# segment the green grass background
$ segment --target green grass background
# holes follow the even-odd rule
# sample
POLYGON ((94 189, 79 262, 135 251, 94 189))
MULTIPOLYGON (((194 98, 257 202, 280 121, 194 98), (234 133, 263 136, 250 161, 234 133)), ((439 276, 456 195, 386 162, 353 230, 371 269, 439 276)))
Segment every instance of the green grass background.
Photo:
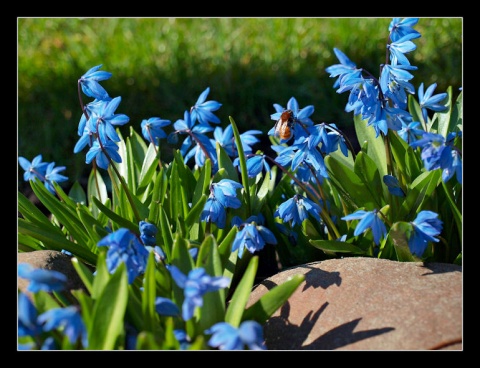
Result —
MULTIPOLYGON (((141 120, 155 116, 174 121, 183 118, 184 111, 192 106, 205 88, 210 87, 209 100, 216 100, 224 105, 216 113, 225 128, 232 115, 240 130, 259 129, 266 133, 274 123, 270 118, 274 102, 286 107, 288 99, 294 95, 301 107, 314 104, 315 111, 312 117, 315 122, 332 122, 345 129, 353 124, 353 114, 343 111, 349 94, 337 94, 325 68, 338 62, 333 52, 334 47, 341 49, 355 63, 378 77, 380 63, 385 63, 388 29, 390 18, 18 18, 18 155, 30 160, 40 153, 47 162, 55 161, 57 166, 66 166, 70 184, 85 177, 92 167, 84 163, 86 150, 74 155, 73 148, 78 139, 77 128, 81 113, 78 100, 77 79, 94 65, 103 64, 102 70, 112 72, 112 78, 101 83, 112 97, 121 96, 122 100, 116 112, 128 115, 131 121, 121 129, 126 133, 131 126, 139 132, 141 120)), ((463 18, 421 18, 416 28, 423 36, 414 41, 418 48, 407 56, 412 64, 418 67, 411 82, 417 88, 423 81, 426 86, 436 82, 438 94, 452 85, 455 97, 462 84, 463 18)), ((19 165, 19 189, 24 190, 28 184, 23 182, 23 171, 19 165)), ((90 98, 84 97, 85 104, 90 98)))

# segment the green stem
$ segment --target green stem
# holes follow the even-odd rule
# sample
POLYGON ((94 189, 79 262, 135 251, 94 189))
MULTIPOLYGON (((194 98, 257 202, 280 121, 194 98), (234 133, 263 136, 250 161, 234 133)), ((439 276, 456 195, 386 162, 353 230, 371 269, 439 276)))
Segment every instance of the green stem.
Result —
POLYGON ((113 162, 113 160, 107 155, 108 158, 110 162, 110 167, 112 167, 120 182, 124 190, 128 200, 134 213, 135 218, 137 222, 137 223, 141 221, 141 218, 139 214, 138 210, 135 205, 133 199, 129 190, 127 184, 124 179, 120 174, 117 167, 116 166, 113 162))
POLYGON ((245 155, 239 132, 234 120, 232 117, 229 117, 233 131, 239 159, 240 163, 242 183, 243 184, 246 202, 247 209, 247 213, 246 217, 248 218, 251 214, 251 203, 248 179, 248 173, 246 163, 245 155))

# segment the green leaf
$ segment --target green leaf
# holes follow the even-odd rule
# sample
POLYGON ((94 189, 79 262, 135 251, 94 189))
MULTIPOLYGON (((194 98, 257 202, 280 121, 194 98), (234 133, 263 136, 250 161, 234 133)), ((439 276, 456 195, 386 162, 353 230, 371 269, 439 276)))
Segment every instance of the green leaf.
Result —
POLYGON ((44 213, 27 198, 20 192, 18 192, 18 203, 17 201, 18 210, 26 220, 37 223, 38 225, 43 224, 48 227, 54 226, 44 213))
POLYGON ((192 203, 197 203, 203 195, 208 193, 208 189, 210 185, 211 173, 211 161, 207 158, 204 165, 200 170, 200 174, 195 187, 192 200, 192 203))
POLYGON ((90 324, 88 330, 89 341, 88 350, 114 350, 116 341, 122 333, 124 328, 124 318, 126 310, 128 298, 128 284, 127 273, 125 263, 120 263, 115 272, 106 284, 95 303, 90 324))
POLYGON ((216 148, 218 160, 218 167, 221 168, 225 169, 226 173, 226 178, 236 181, 238 181, 238 176, 237 171, 232 162, 230 157, 228 155, 225 150, 220 144, 219 142, 216 142, 216 148))
POLYGON ((138 350, 164 350, 162 346, 162 344, 160 340, 156 335, 151 332, 145 331, 141 331, 138 335, 137 337, 135 349, 138 350))
POLYGON ((90 244, 90 249, 93 253, 97 253, 97 249, 96 245, 98 242, 100 240, 108 234, 108 232, 101 223, 90 214, 85 206, 79 204, 77 208, 77 212, 78 216, 84 225, 84 226, 90 237, 89 246, 90 244))
MULTIPOLYGON (((127 140, 128 157, 131 158, 132 163, 129 163, 130 170, 134 169, 133 173, 135 176, 135 182, 129 182, 129 185, 135 184, 137 187, 139 182, 139 175, 141 168, 141 166, 144 161, 147 150, 147 145, 143 137, 130 125, 130 136, 127 140)), ((132 188, 132 192, 136 190, 136 188, 132 188)))
POLYGON ((380 134, 377 138, 376 136, 375 129, 371 126, 367 126, 367 120, 362 120, 360 114, 354 116, 354 120, 355 128, 358 140, 361 146, 362 146, 364 142, 368 142, 368 146, 367 153, 373 160, 376 164, 381 178, 387 174, 387 170, 386 155, 383 136, 380 134))
POLYGON ((101 203, 96 197, 92 197, 92 199, 95 204, 102 213, 103 213, 116 224, 117 224, 119 228, 122 227, 127 228, 132 231, 136 233, 138 233, 139 229, 138 228, 138 224, 136 224, 126 219, 112 211, 101 203))
POLYGON ((91 295, 94 300, 98 299, 103 291, 104 288, 110 278, 110 274, 107 267, 106 260, 106 251, 101 251, 98 255, 96 266, 96 273, 93 281, 91 295))
POLYGON ((234 293, 228 306, 227 311, 225 315, 225 321, 231 324, 232 326, 237 327, 241 324, 242 318, 244 312, 253 286, 258 266, 259 261, 258 256, 253 256, 250 261, 234 293))
POLYGON ((77 205, 77 202, 76 202, 66 194, 59 184, 55 182, 52 182, 52 184, 58 196, 63 203, 70 208, 75 209, 77 205))
POLYGON ((45 206, 58 220, 62 224, 63 224, 73 238, 77 241, 80 246, 88 249, 87 243, 89 238, 88 234, 77 216, 75 208, 72 208, 60 201, 50 193, 38 179, 32 180, 31 181, 32 188, 39 199, 45 206))
POLYGON ((173 161, 172 166, 169 182, 170 191, 169 192, 170 201, 169 203, 170 207, 169 207, 171 219, 177 219, 182 216, 183 212, 182 190, 180 182, 180 178, 178 170, 178 165, 177 161, 173 161))
POLYGON ((305 275, 301 274, 295 274, 283 283, 274 287, 266 293, 250 307, 246 309, 243 315, 242 321, 249 320, 254 320, 263 325, 291 296, 305 279, 305 275))
POLYGON ((365 207, 369 209, 372 209, 376 207, 376 202, 370 192, 355 172, 349 169, 344 165, 336 160, 331 156, 327 156, 324 161, 329 171, 330 180, 332 184, 339 192, 339 193, 349 206, 351 210, 353 210, 359 207, 365 207))
POLYGON ((77 299, 80 305, 82 319, 86 327, 87 326, 91 324, 92 313, 93 309, 93 300, 89 297, 91 296, 87 295, 83 289, 74 289, 76 290, 71 290, 72 295, 77 299))
POLYGON ((234 120, 230 115, 229 118, 231 124, 234 134, 235 139, 235 143, 238 151, 238 156, 240 164, 240 169, 243 187, 245 195, 247 210, 247 219, 251 214, 251 208, 250 199, 251 195, 249 191, 249 184, 247 172, 246 160, 239 132, 234 120))
POLYGON ((95 264, 96 262, 97 256, 89 250, 87 246, 82 246, 67 239, 63 233, 59 229, 52 225, 52 227, 48 228, 44 226, 28 222, 20 218, 18 220, 18 230, 20 234, 26 235, 39 240, 44 244, 46 249, 52 249, 60 252, 64 250, 68 251, 89 263, 90 264, 95 264))
POLYGON ((411 262, 415 261, 415 260, 410 251, 408 244, 408 240, 413 230, 411 223, 405 222, 396 222, 390 229, 388 235, 393 242, 395 251, 396 251, 398 261, 403 262, 411 262))
MULTIPOLYGON (((172 255, 171 260, 171 264, 175 265, 180 271, 186 275, 194 268, 194 262, 188 250, 188 242, 184 239, 176 232, 175 240, 173 244, 172 255)), ((184 299, 183 290, 176 283, 172 283, 172 285, 174 296, 174 301, 176 301, 178 306, 182 304, 184 299)))
POLYGON ((28 252, 40 250, 44 250, 45 248, 43 244, 38 240, 28 236, 26 236, 22 234, 17 234, 17 241, 18 245, 17 249, 19 253, 22 252, 28 252))
POLYGON ((94 216, 98 216, 98 209, 95 204, 91 202, 92 197, 97 199, 101 203, 105 203, 108 197, 107 189, 104 181, 98 169, 97 170, 95 166, 90 173, 87 184, 87 197, 90 201, 88 206, 91 207, 92 212, 94 216))
POLYGON ((416 121, 421 122, 422 127, 424 131, 428 131, 427 128, 427 122, 424 121, 420 106, 418 102, 414 96, 410 94, 408 96, 408 110, 409 112, 412 116, 412 121, 416 121))
POLYGON ((398 215, 398 219, 413 219, 414 215, 422 209, 422 205, 431 195, 441 180, 441 170, 437 169, 436 170, 424 172, 413 181, 402 204, 398 215))
POLYGON ((451 130, 452 131, 451 127, 452 105, 452 88, 450 85, 447 90, 447 95, 445 104, 444 104, 447 108, 447 110, 440 112, 435 112, 434 116, 433 116, 431 125, 427 131, 435 130, 445 138, 451 130))
POLYGON ((139 331, 143 329, 145 323, 143 317, 142 307, 142 303, 138 295, 139 289, 129 286, 128 291, 128 301, 127 306, 126 315, 125 319, 133 324, 134 327, 139 331))
POLYGON ((87 197, 85 192, 83 188, 79 183, 80 182, 76 181, 75 182, 72 186, 68 194, 69 197, 73 199, 76 203, 80 203, 84 205, 88 205, 87 201, 87 197))
POLYGON ((142 314, 144 321, 144 330, 153 332, 155 329, 155 321, 156 311, 155 307, 156 291, 155 268, 155 257, 153 252, 150 252, 145 273, 143 279, 143 287, 144 289, 142 293, 142 314))
POLYGON ((156 171, 158 166, 157 155, 153 144, 150 144, 146 153, 139 176, 139 186, 138 190, 142 189, 148 186, 152 181, 154 174, 156 171))
POLYGON ((93 283, 94 277, 93 273, 83 262, 79 261, 77 257, 73 257, 71 260, 72 264, 76 271, 86 288, 89 293, 92 294, 93 290, 93 283))
POLYGON ((172 256, 172 251, 174 240, 173 234, 171 228, 168 218, 163 207, 160 204, 159 209, 159 221, 160 223, 158 227, 161 233, 163 241, 163 249, 166 255, 167 260, 170 260, 172 256))
POLYGON ((193 203, 193 207, 190 210, 185 220, 185 224, 189 229, 195 223, 200 221, 200 216, 204 206, 207 200, 207 196, 205 194, 201 196, 199 200, 193 203))
POLYGON ((450 127, 451 131, 457 129, 461 131, 463 131, 463 90, 458 96, 454 106, 453 107, 452 115, 451 116, 450 127))
POLYGON ((388 189, 382 185, 382 181, 380 177, 378 169, 375 162, 371 159, 368 155, 361 151, 357 155, 354 166, 354 171, 364 184, 374 199, 376 203, 376 207, 381 207, 385 202, 384 198, 382 194, 388 198, 388 189))
MULTIPOLYGON (((420 162, 416 155, 414 150, 394 131, 389 131, 389 137, 393 155, 397 168, 405 178, 404 182, 409 184, 412 180, 411 177, 417 177, 421 172, 421 167, 420 162)), ((398 180, 401 180, 400 176, 398 180)))
POLYGON ((352 244, 345 242, 330 240, 311 240, 308 242, 315 247, 329 254, 332 252, 337 253, 349 253, 359 255, 367 254, 364 250, 352 244))
POLYGON ((219 245, 218 249, 222 264, 224 270, 230 270, 232 276, 234 272, 235 264, 231 265, 234 267, 229 267, 228 263, 227 263, 230 256, 232 252, 231 249, 233 241, 237 233, 238 228, 236 226, 232 226, 228 233, 219 245))
POLYGON ((337 149, 337 150, 328 154, 331 156, 337 161, 341 163, 345 166, 351 170, 355 169, 354 168, 354 164, 353 155, 349 150, 349 152, 348 156, 346 156, 342 153, 341 149, 337 149))
POLYGON ((189 168, 185 165, 183 157, 178 149, 174 154, 176 165, 178 172, 180 187, 182 189, 183 217, 185 217, 188 211, 188 203, 190 202, 194 192, 196 184, 196 179, 189 168))
POLYGON ((57 308, 61 307, 61 306, 55 298, 49 293, 45 291, 41 290, 39 292, 33 293, 32 294, 33 301, 39 315, 51 309, 57 308))
MULTIPOLYGON (((201 332, 214 324, 223 320, 225 313, 225 299, 226 297, 224 288, 218 290, 206 293, 203 297, 203 305, 197 313, 200 317, 198 321, 198 327, 201 332)), ((222 274, 223 269, 215 239, 212 235, 208 235, 202 243, 198 253, 196 264, 196 268, 201 267, 205 269, 206 273, 214 277, 224 276, 222 274)))
POLYGON ((456 203, 449 189, 446 184, 442 181, 442 185, 447 198, 447 203, 449 206, 452 212, 453 216, 454 219, 459 232, 459 236, 461 240, 462 238, 462 233, 463 225, 462 227, 463 222, 462 218, 463 218, 461 210, 458 208, 456 203))

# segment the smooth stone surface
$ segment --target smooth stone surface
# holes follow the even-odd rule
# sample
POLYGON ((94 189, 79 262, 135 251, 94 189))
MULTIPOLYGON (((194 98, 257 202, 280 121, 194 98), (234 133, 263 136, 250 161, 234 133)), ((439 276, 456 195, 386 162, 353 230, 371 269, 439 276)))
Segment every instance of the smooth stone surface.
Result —
MULTIPOLYGON (((71 257, 61 252, 52 250, 42 250, 38 251, 17 253, 17 264, 24 263, 28 263, 37 268, 41 268, 49 270, 54 270, 62 273, 67 277, 66 290, 79 289, 85 289, 84 285, 77 273, 71 262, 71 257)), ((27 291, 29 280, 17 276, 18 289, 31 297, 31 293, 27 291)))
POLYGON ((462 282, 462 266, 441 263, 399 262, 374 258, 350 257, 311 263, 285 270, 262 281, 252 292, 247 307, 256 301, 271 288, 282 283, 295 274, 305 274, 305 279, 284 305, 274 313, 264 326, 264 336, 268 350, 462 350, 463 293, 462 282))

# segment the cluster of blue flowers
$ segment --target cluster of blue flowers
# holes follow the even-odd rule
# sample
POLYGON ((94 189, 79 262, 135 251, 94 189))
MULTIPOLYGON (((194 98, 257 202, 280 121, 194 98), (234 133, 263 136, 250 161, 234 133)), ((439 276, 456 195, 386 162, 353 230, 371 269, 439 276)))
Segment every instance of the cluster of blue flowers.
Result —
MULTIPOLYGON (((75 344, 80 339, 83 346, 88 348, 88 342, 86 329, 77 306, 70 306, 62 308, 53 308, 39 315, 37 310, 27 294, 20 292, 18 299, 18 336, 21 337, 27 336, 40 337, 42 333, 51 331, 57 329, 62 329, 64 333, 68 338, 71 344, 75 344)), ((65 289, 67 279, 65 275, 57 271, 36 268, 27 263, 22 263, 18 265, 18 276, 29 281, 27 292, 36 293, 40 291, 53 292, 59 292, 65 289)), ((43 341, 40 347, 41 350, 55 350, 59 348, 55 343, 54 339, 50 336, 43 341)), ((36 347, 34 343, 27 344, 19 344, 20 350, 30 350, 36 347)))
MULTIPOLYGON (((153 252, 158 255, 157 262, 165 263, 165 254, 150 238, 159 230, 152 224, 142 221, 139 226, 141 234, 140 239, 130 230, 121 228, 103 238, 97 245, 108 247, 106 263, 109 272, 113 275, 122 262, 126 265, 129 285, 133 283, 137 277, 145 273, 149 252, 153 252), (146 235, 148 239, 149 246, 142 242, 146 235)), ((19 337, 28 336, 39 338, 43 333, 57 329, 61 329, 69 339, 71 345, 80 344, 84 348, 88 348, 87 332, 78 306, 72 305, 61 308, 53 308, 44 313, 39 315, 29 296, 22 292, 19 295, 19 312, 18 317, 19 337)), ((200 267, 194 268, 186 276, 175 266, 167 263, 166 267, 176 284, 185 291, 181 314, 178 306, 171 299, 164 297, 155 297, 155 308, 158 315, 179 317, 186 321, 190 320, 194 315, 195 309, 202 306, 204 294, 230 286, 230 279, 226 277, 213 277, 207 274, 204 268, 200 267)), ((218 322, 204 332, 212 336, 208 343, 212 347, 220 349, 237 350, 243 350, 247 346, 251 349, 262 350, 266 349, 263 338, 263 331, 261 325, 255 321, 245 321, 238 329, 226 322, 218 322)), ((18 276, 29 281, 27 291, 33 293, 41 291, 52 292, 59 292, 65 289, 67 278, 58 271, 35 268, 29 264, 23 263, 18 265, 18 276)), ((183 330, 176 329, 175 334, 183 349, 188 349, 189 335, 183 330)), ((55 343, 52 337, 48 337, 37 347, 43 350, 55 350, 59 348, 55 343)), ((136 333, 131 326, 128 338, 130 346, 135 347, 136 333)), ((36 348, 34 343, 18 345, 21 350, 30 350, 36 348)))
MULTIPOLYGON (((275 112, 269 117, 277 123, 268 133, 271 137, 275 159, 252 149, 258 141, 259 130, 250 130, 239 135, 247 171, 243 172, 231 123, 223 130, 215 113, 223 105, 213 100, 207 100, 211 88, 206 88, 182 118, 173 123, 173 131, 167 134, 164 129, 172 124, 170 120, 154 117, 143 120, 140 125, 143 137, 157 149, 162 139, 177 145, 180 136, 186 136, 179 146, 185 165, 193 158, 196 167, 202 167, 210 159, 213 175, 218 171, 217 145, 222 147, 240 173, 251 178, 272 173, 272 166, 276 166, 289 176, 294 192, 289 199, 282 193, 281 201, 273 213, 277 230, 295 244, 298 237, 297 230, 310 218, 331 239, 346 243, 348 234, 340 234, 337 228, 338 219, 328 211, 331 205, 323 193, 322 184, 331 177, 324 158, 338 150, 346 157, 355 154, 351 144, 335 124, 315 123, 311 118, 315 108, 311 105, 301 108, 295 97, 291 97, 285 106, 274 104, 275 112)), ((339 49, 333 49, 340 63, 325 69, 335 81, 334 86, 338 93, 350 92, 345 110, 361 117, 375 132, 376 137, 385 137, 392 130, 412 148, 421 150, 421 158, 427 171, 441 169, 443 182, 447 182, 454 176, 462 183, 462 155, 454 142, 461 132, 443 135, 426 131, 429 112, 441 112, 447 108, 442 102, 447 93, 434 94, 436 83, 424 90, 423 82, 417 90, 422 121, 415 121, 408 111, 408 96, 415 93, 410 72, 417 69, 408 59, 407 54, 417 47, 412 41, 421 36, 414 28, 419 18, 394 18, 389 26, 388 61, 381 65, 381 73, 378 79, 354 63, 339 49)), ((193 318, 197 309, 202 307, 204 295, 230 286, 231 278, 210 276, 203 267, 195 267, 187 274, 182 273, 157 243, 158 228, 155 224, 140 220, 137 233, 124 227, 111 232, 97 243, 98 247, 108 247, 106 254, 107 269, 112 275, 122 263, 126 266, 129 285, 145 273, 150 253, 154 252, 156 263, 167 269, 172 279, 184 292, 183 304, 179 306, 167 297, 155 297, 155 309, 158 314, 180 318, 186 322, 193 318)), ((74 148, 75 154, 87 147, 86 164, 94 162, 100 168, 107 170, 113 162, 120 163, 122 159, 118 152, 120 139, 115 129, 129 122, 128 116, 115 113, 122 97, 111 98, 99 82, 111 78, 111 73, 100 70, 101 64, 90 69, 77 82, 85 95, 94 99, 85 106, 81 103, 83 113, 78 126, 79 139, 74 148)), ((53 308, 39 316, 27 296, 21 294, 19 301, 19 336, 36 336, 56 328, 63 328, 72 344, 81 344, 87 349, 86 331, 77 307, 53 308)), ((224 178, 210 184, 210 192, 200 215, 200 221, 224 230, 231 210, 239 209, 243 204, 237 193, 247 189, 235 180, 224 178)), ((254 321, 244 321, 237 328, 226 322, 219 322, 204 330, 204 334, 211 335, 208 346, 222 350, 265 349, 261 325, 254 321)), ((230 226, 237 229, 231 248, 241 259, 246 250, 252 254, 261 251, 266 244, 277 245, 275 233, 265 224, 263 215, 259 213, 244 219, 231 215, 230 226)), ((421 210, 409 224, 412 230, 408 237, 410 253, 421 258, 430 242, 438 242, 444 224, 432 210, 421 210)), ((340 217, 344 222, 357 221, 352 236, 370 233, 376 246, 387 237, 389 224, 380 208, 357 208, 356 212, 340 217)), ((41 179, 51 193, 55 194, 54 182, 67 181, 67 177, 59 174, 65 167, 55 167, 55 163, 44 163, 40 154, 31 161, 19 156, 25 180, 41 179)), ((29 291, 62 291, 65 280, 63 275, 50 271, 32 269, 26 265, 19 265, 19 276, 30 280, 29 291)), ((407 189, 393 171, 383 177, 383 182, 393 197, 406 197, 407 189)), ((182 348, 188 348, 191 341, 186 331, 177 329, 175 335, 182 348)), ((46 338, 38 348, 55 349, 53 341, 46 338)), ((196 259, 198 248, 189 248, 192 259, 196 259)), ((129 336, 134 347, 135 330, 129 336)))
POLYGON ((45 186, 52 194, 56 193, 53 183, 58 183, 63 182, 68 180, 69 178, 59 173, 67 168, 64 166, 55 167, 55 162, 47 163, 49 162, 42 162, 43 158, 41 154, 35 157, 31 162, 25 158, 20 156, 18 159, 20 165, 24 171, 24 180, 27 181, 32 180, 36 178, 43 182, 45 186))

